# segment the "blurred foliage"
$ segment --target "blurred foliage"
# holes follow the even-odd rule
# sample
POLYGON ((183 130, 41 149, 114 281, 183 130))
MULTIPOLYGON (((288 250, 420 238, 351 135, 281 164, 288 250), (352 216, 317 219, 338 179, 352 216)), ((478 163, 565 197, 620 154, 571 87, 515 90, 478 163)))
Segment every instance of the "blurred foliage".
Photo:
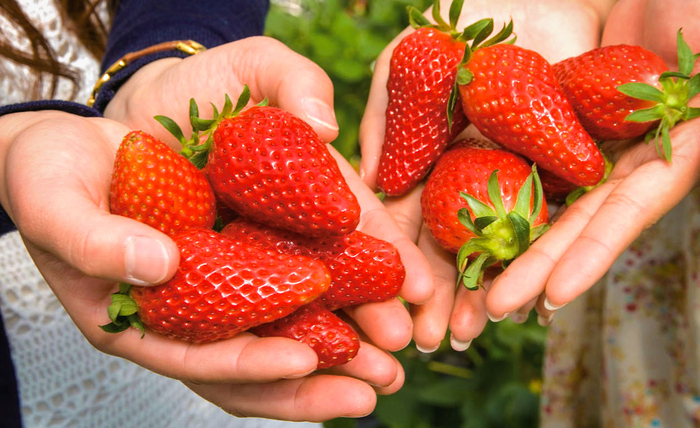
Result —
MULTIPOLYGON (((394 395, 379 397, 375 413, 364 419, 337 419, 324 423, 325 428, 480 428, 503 427, 516 428, 537 426, 541 368, 546 330, 538 325, 534 313, 524 325, 517 325, 508 320, 498 323, 491 323, 466 352, 460 353, 451 350, 447 337, 439 350, 431 354, 422 354, 412 345, 396 354, 407 372, 405 386, 394 395)), ((359 158, 358 129, 369 92, 374 61, 388 43, 408 25, 406 6, 413 5, 424 11, 432 1, 426 0, 273 0, 266 24, 266 34, 283 42, 292 49, 310 59, 323 68, 333 81, 335 93, 335 108, 341 134, 333 144, 347 158, 356 163, 359 158)))

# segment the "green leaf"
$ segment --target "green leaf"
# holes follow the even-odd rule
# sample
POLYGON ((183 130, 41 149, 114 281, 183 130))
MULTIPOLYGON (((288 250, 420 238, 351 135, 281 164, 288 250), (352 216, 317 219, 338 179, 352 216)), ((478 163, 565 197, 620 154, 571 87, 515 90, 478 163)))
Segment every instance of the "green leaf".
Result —
POLYGON ((679 72, 688 75, 692 72, 696 60, 699 55, 693 55, 692 51, 688 44, 685 41, 682 32, 682 28, 680 28, 677 33, 677 48, 678 66, 679 72))
POLYGON ((690 120, 700 116, 700 108, 697 108, 689 107, 683 117, 683 120, 690 120))
POLYGON ((122 332, 129 328, 129 323, 119 324, 113 322, 108 324, 99 326, 102 330, 108 333, 117 333, 122 332))
POLYGON ((469 41, 474 39, 481 31, 490 26, 492 29, 494 24, 492 18, 485 18, 467 26, 462 33, 460 37, 464 42, 469 41))
POLYGON ((255 106, 264 107, 269 105, 269 100, 268 98, 264 98, 262 101, 257 104, 255 106))
POLYGON ((187 145, 187 140, 184 135, 181 129, 175 121, 165 116, 158 115, 153 118, 156 120, 170 133, 183 145, 187 145))
POLYGON ((518 193, 514 210, 516 212, 524 218, 528 218, 530 215, 530 205, 532 194, 532 182, 533 178, 532 173, 528 175, 526 180, 521 187, 518 193))
POLYGON ((475 198, 474 197, 463 192, 460 192, 460 196, 466 200, 471 210, 475 217, 497 216, 496 210, 495 212, 494 209, 475 198))
POLYGON ((117 318, 119 315, 121 310, 122 302, 115 302, 113 298, 112 300, 112 304, 108 306, 107 310, 109 318, 114 322, 116 322, 117 318))
POLYGON ((457 27, 458 22, 463 6, 464 0, 453 0, 453 1, 450 7, 449 13, 450 27, 454 29, 457 27))
POLYGON ((544 194, 541 180, 537 171, 536 164, 533 164, 531 174, 533 178, 534 184, 534 203, 533 208, 528 220, 530 224, 534 224, 540 213, 543 205, 544 194))
POLYGON ((482 28, 474 38, 471 47, 472 50, 474 50, 478 47, 480 43, 487 39, 492 33, 494 28, 494 23, 491 19, 487 24, 487 25, 482 28))
POLYGON ((477 229, 471 218, 469 211, 465 207, 458 210, 457 216, 461 224, 465 226, 468 230, 477 235, 480 236, 481 234, 480 230, 477 229))
MULTIPOLYGON (((235 107, 232 112, 234 116, 239 114, 242 110, 247 105, 250 100, 251 95, 249 86, 246 84, 243 89, 238 99, 235 107)), ((227 94, 226 99, 230 102, 227 94)))
POLYGON ((662 128, 661 132, 662 136, 663 151, 664 157, 667 162, 671 163, 672 157, 672 144, 670 138, 669 131, 669 127, 661 125, 661 129, 662 128))
POLYGON ((700 74, 697 74, 691 78, 688 83, 688 99, 692 99, 694 97, 699 93, 700 93, 700 74))
MULTIPOLYGON (((221 116, 226 117, 230 117, 231 114, 233 110, 233 105, 231 100, 227 93, 226 95, 225 93, 225 102, 221 112, 221 116)), ((244 92, 247 87, 247 84, 244 88, 244 92)), ((239 103, 240 101, 240 96, 239 98, 239 103)))
POLYGON ((191 123, 193 129, 197 129, 195 125, 192 121, 193 118, 198 118, 199 116, 199 112, 198 107, 194 98, 191 98, 189 104, 189 115, 191 123))
POLYGON ((216 119, 203 119, 196 117, 191 116, 190 119, 193 128, 197 131, 207 131, 216 123, 216 119))
POLYGON ((198 152, 195 154, 189 159, 192 164, 197 168, 201 170, 205 167, 208 159, 208 152, 204 151, 202 152, 198 152))
POLYGON ((653 101, 661 103, 665 102, 666 96, 662 91, 653 86, 644 83, 634 82, 632 83, 628 83, 617 86, 617 90, 628 96, 639 99, 653 101))
POLYGON ((467 85, 472 81, 474 76, 472 72, 468 69, 461 66, 458 70, 456 79, 456 83, 459 85, 467 85))
POLYGON ((490 260, 493 264, 492 258, 489 253, 485 252, 480 254, 472 264, 468 266, 466 270, 460 274, 463 284, 467 289, 472 290, 478 289, 483 275, 484 268, 488 266, 490 260))
POLYGON ((408 6, 407 9, 410 24, 413 28, 417 28, 426 27, 432 26, 432 24, 419 10, 412 6, 408 6))
POLYGON ((638 110, 631 113, 625 117, 625 121, 640 122, 646 122, 655 121, 661 119, 664 115, 664 105, 658 105, 647 109, 638 110))
POLYGON ((662 79, 674 78, 673 77, 682 79, 686 80, 691 78, 689 75, 684 73, 672 71, 667 71, 662 73, 659 77, 660 81, 662 79))
POLYGON ((432 16, 435 22, 437 23, 440 28, 446 30, 448 27, 448 25, 442 17, 441 15, 440 4, 440 0, 435 0, 433 3, 432 12, 432 16))
POLYGON ((142 335, 141 336, 142 339, 145 335, 145 329, 143 324, 139 317, 135 314, 133 314, 128 316, 129 325, 134 328, 141 331, 142 335))
MULTIPOLYGON (((500 170, 494 170, 491 174, 488 180, 487 185, 487 189, 490 200, 494 207, 499 218, 504 219, 507 214, 503 202, 500 188, 497 175, 500 170)), ((477 217, 481 217, 479 214, 477 217)))
POLYGON ((447 113, 448 129, 451 133, 451 129, 453 121, 454 113, 459 99, 458 88, 456 82, 452 88, 448 99, 447 108, 447 113))
POLYGON ((508 214, 508 218, 511 222, 515 233, 515 237, 518 244, 518 251, 516 257, 521 254, 525 252, 529 247, 530 243, 530 223, 526 219, 516 212, 513 211, 508 214))
POLYGON ((138 312, 138 307, 134 301, 130 299, 129 301, 126 301, 121 304, 121 308, 119 314, 119 315, 124 316, 129 316, 134 314, 138 312))
POLYGON ((485 47, 494 45, 504 41, 512 34, 513 30, 513 23, 512 18, 508 24, 504 25, 499 33, 498 33, 493 37, 482 44, 481 47, 485 47))
POLYGON ((495 216, 487 216, 485 217, 481 217, 477 218, 474 220, 474 224, 477 229, 477 230, 482 231, 487 227, 499 219, 495 216))
POLYGON ((119 285, 119 293, 124 294, 130 293, 129 292, 132 286, 131 285, 126 283, 120 282, 119 285))

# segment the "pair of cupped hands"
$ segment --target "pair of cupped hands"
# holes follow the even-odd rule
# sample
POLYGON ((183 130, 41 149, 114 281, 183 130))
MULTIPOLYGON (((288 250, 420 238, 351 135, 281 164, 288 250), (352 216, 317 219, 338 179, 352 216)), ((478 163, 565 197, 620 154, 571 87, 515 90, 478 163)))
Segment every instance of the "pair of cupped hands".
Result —
MULTIPOLYGON (((141 129, 177 147, 177 143, 152 117, 157 114, 168 115, 184 127, 188 123, 187 106, 192 95, 200 106, 222 103, 224 92, 236 97, 247 83, 255 103, 263 99, 306 120, 328 144, 339 132, 333 111, 333 86, 327 75, 315 64, 272 39, 257 36, 220 46, 186 59, 161 59, 141 69, 122 87, 106 109, 105 118, 83 118, 55 111, 17 113, 0 117, 0 202, 17 226, 33 260, 79 329, 97 350, 122 357, 158 373, 181 380, 196 393, 234 415, 313 421, 368 415, 374 408, 377 395, 396 392, 404 383, 404 371, 390 352, 405 348, 412 339, 423 352, 435 351, 449 329, 453 349, 465 350, 490 319, 497 321, 511 315, 518 322, 534 308, 546 324, 558 308, 578 297, 602 277, 614 261, 637 236, 677 204, 697 183, 700 166, 700 120, 679 125, 670 133, 674 144, 672 165, 659 158, 654 148, 634 141, 623 145, 609 180, 558 214, 551 229, 502 273, 476 292, 456 286, 455 256, 440 249, 422 225, 419 202, 420 186, 404 197, 380 202, 373 190, 383 138, 390 52, 409 29, 386 47, 376 63, 370 96, 360 130, 362 159, 360 175, 331 148, 349 184, 362 206, 360 230, 396 245, 408 272, 401 294, 409 309, 398 299, 351 308, 346 310, 361 329, 363 342, 357 357, 343 366, 315 373, 317 358, 309 347, 286 338, 260 338, 248 333, 215 343, 194 345, 132 330, 110 336, 101 330, 116 281, 145 285, 161 283, 176 273, 179 257, 177 248, 165 234, 133 220, 109 214, 108 191, 115 152, 123 136, 132 129, 141 129)), ((677 0, 677 8, 662 0, 619 0, 608 16, 605 2, 542 0, 535 2, 499 0, 472 0, 465 3, 460 26, 491 16, 497 24, 513 19, 520 46, 536 50, 552 63, 605 44, 639 44, 661 55, 671 65, 675 63, 675 33, 680 26, 693 51, 700 49, 700 31, 692 25, 700 16, 700 7, 677 0)))

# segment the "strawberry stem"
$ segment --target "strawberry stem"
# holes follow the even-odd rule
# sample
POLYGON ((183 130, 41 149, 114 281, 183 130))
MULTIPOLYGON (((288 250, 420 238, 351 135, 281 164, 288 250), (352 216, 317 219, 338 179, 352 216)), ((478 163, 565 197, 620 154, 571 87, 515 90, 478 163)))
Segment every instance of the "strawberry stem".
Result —
POLYGON ((99 327, 104 331, 110 333, 118 333, 124 331, 130 327, 140 330, 142 334, 141 338, 145 337, 145 329, 137 313, 138 309, 136 302, 130 296, 131 285, 124 283, 119 283, 119 290, 111 295, 112 302, 108 308, 108 313, 109 317, 112 322, 99 327))

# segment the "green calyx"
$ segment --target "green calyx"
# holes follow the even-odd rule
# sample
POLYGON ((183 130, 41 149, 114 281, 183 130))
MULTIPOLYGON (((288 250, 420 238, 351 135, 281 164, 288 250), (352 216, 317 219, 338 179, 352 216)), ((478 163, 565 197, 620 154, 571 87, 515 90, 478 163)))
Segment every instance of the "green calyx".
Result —
POLYGON ((476 236, 465 243, 457 253, 457 265, 459 273, 458 282, 471 290, 477 289, 481 283, 484 270, 500 261, 505 266, 529 248, 530 244, 549 228, 548 224, 532 227, 542 209, 543 191, 540 179, 533 164, 531 173, 523 184, 519 191, 514 208, 509 213, 505 210, 497 178, 498 170, 493 171, 488 180, 487 186, 489 198, 494 208, 461 191, 460 196, 466 200, 472 213, 466 207, 458 210, 458 220, 476 236), (480 253, 474 261, 470 263, 469 256, 476 253, 480 253), (530 205, 534 186, 534 206, 530 205), (474 213, 474 220, 470 214, 474 213))
POLYGON ((457 73, 454 85, 449 96, 447 108, 447 114, 448 126, 450 130, 452 125, 455 108, 459 97, 459 86, 469 84, 473 78, 473 73, 466 66, 475 51, 482 48, 502 43, 509 44, 514 44, 517 38, 513 33, 513 24, 512 20, 505 24, 499 32, 495 36, 490 37, 494 30, 494 22, 492 18, 487 18, 478 21, 466 27, 463 32, 461 38, 466 44, 465 51, 463 57, 457 66, 457 73))
MULTIPOLYGON (((206 164, 209 151, 213 143, 213 133, 221 122, 226 119, 237 116, 248 103, 250 99, 250 88, 245 84, 243 90, 240 95, 235 106, 233 104, 229 96, 225 94, 225 103, 220 113, 214 104, 212 104, 213 113, 211 119, 203 119, 199 117, 199 109, 194 99, 190 99, 189 111, 190 123, 193 131, 189 139, 185 137, 179 125, 173 120, 164 116, 155 116, 154 118, 180 142, 182 147, 179 153, 190 160, 197 168, 203 169, 206 164)), ((267 98, 257 105, 263 106, 267 104, 267 98)))
POLYGON ((119 283, 119 291, 111 295, 111 304, 108 308, 108 315, 112 322, 99 327, 106 332, 111 333, 118 333, 124 331, 129 327, 133 327, 141 331, 143 339, 145 333, 145 329, 137 313, 139 308, 136 303, 131 297, 129 293, 131 285, 123 283, 119 283))
POLYGON ((672 154, 672 146, 669 133, 677 122, 692 119, 700 116, 700 108, 689 107, 687 102, 700 92, 700 74, 691 75, 695 63, 700 54, 693 54, 689 46, 685 41, 682 34, 682 29, 678 29, 677 37, 678 72, 667 71, 661 74, 658 81, 661 86, 661 90, 654 86, 637 82, 624 84, 617 87, 620 92, 633 98, 656 102, 653 107, 636 111, 628 115, 625 120, 635 122, 648 122, 660 120, 659 126, 646 134, 645 139, 647 143, 654 140, 658 154, 668 162, 671 162, 672 154))
POLYGON ((416 29, 425 27, 437 29, 450 35, 454 40, 465 41, 463 33, 457 30, 456 26, 463 6, 464 0, 454 0, 451 4, 449 12, 449 23, 444 20, 441 14, 440 0, 434 0, 432 7, 432 17, 435 23, 430 22, 418 9, 412 6, 407 7, 410 24, 416 29))

